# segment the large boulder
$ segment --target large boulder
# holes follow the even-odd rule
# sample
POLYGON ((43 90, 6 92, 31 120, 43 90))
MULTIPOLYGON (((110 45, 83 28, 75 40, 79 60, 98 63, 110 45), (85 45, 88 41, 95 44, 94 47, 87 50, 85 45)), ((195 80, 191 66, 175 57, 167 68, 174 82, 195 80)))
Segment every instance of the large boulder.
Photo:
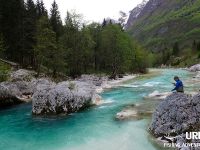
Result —
POLYGON ((39 86, 33 96, 32 105, 32 113, 36 115, 52 115, 63 114, 67 114, 78 111, 79 110, 88 106, 92 103, 92 99, 95 95, 95 87, 93 84, 85 82, 75 81, 72 81, 68 82, 63 82, 59 83, 56 85, 50 84, 46 84, 41 87, 42 86, 39 86))
MULTIPOLYGON (((192 142, 187 140, 186 141, 185 134, 187 132, 195 132, 199 131, 200 127, 200 94, 198 94, 194 96, 193 97, 182 93, 173 93, 172 95, 168 96, 165 100, 160 103, 156 109, 156 110, 153 115, 149 130, 156 137, 165 137, 170 136, 174 137, 174 140, 176 144, 180 144, 181 142, 179 141, 192 142)), ((184 149, 182 148, 177 148, 180 149, 184 149)))
POLYGON ((46 89, 44 88, 54 86, 57 84, 53 82, 49 79, 47 78, 41 78, 39 79, 33 79, 29 84, 30 89, 32 89, 32 93, 34 93, 39 90, 46 89))
POLYGON ((172 95, 168 96, 165 100, 160 103, 156 109, 156 111, 154 112, 150 129, 155 136, 172 135, 177 135, 186 131, 200 123, 200 94, 196 95, 193 97, 187 95, 182 93, 173 93, 172 95))
POLYGON ((189 70, 189 71, 194 72, 200 71, 200 64, 196 64, 196 65, 190 67, 189 70))

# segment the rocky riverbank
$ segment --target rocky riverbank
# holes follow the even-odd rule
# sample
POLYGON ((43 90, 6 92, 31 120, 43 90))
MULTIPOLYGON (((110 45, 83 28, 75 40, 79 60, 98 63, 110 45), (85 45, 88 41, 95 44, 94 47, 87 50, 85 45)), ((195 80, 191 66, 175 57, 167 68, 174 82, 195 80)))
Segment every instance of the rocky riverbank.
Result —
POLYGON ((116 80, 111 80, 106 76, 87 75, 83 75, 79 78, 72 80, 56 83, 47 78, 41 78, 39 79, 35 78, 36 74, 35 72, 22 69, 12 72, 11 72, 9 76, 9 80, 5 82, 0 82, 0 107, 15 105, 21 103, 28 102, 32 102, 32 110, 33 114, 38 115, 52 115, 64 113, 65 114, 71 113, 92 105, 99 105, 103 103, 103 101, 99 93, 103 92, 104 89, 110 88, 119 84, 127 80, 133 79, 136 75, 128 75, 123 77, 116 80))
POLYGON ((34 79, 35 73, 36 72, 34 72, 21 69, 19 70, 14 72, 10 72, 8 81, 0 83, 0 107, 11 106, 9 105, 14 105, 25 102, 30 102, 34 89, 35 77, 34 79))

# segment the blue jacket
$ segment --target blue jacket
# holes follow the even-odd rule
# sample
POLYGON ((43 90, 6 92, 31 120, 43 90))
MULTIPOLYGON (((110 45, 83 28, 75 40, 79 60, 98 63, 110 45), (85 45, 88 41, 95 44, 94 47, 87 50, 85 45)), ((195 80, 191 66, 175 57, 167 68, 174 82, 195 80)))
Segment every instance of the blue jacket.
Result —
POLYGON ((175 88, 171 91, 175 91, 176 90, 178 92, 182 92, 183 90, 183 84, 181 80, 176 80, 175 88))

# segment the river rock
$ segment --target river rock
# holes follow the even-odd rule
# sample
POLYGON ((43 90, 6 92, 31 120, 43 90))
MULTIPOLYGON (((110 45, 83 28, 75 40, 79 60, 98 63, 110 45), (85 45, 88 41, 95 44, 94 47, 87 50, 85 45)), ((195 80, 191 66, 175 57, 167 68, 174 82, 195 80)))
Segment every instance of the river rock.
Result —
POLYGON ((38 115, 51 115, 64 114, 68 114, 74 112, 75 112, 90 105, 92 101, 93 96, 96 94, 95 91, 95 87, 93 84, 84 82, 76 81, 71 81, 69 82, 63 82, 56 84, 58 85, 49 84, 45 84, 43 87, 39 86, 33 96, 32 105, 32 110, 33 114, 38 115))
POLYGON ((136 119, 140 119, 141 116, 140 115, 138 111, 134 109, 125 109, 120 112, 116 114, 115 118, 118 120, 123 120, 136 119))
POLYGON ((130 105, 126 107, 121 111, 116 114, 115 118, 118 120, 128 120, 137 119, 137 120, 141 119, 148 118, 152 115, 154 111, 156 106, 159 104, 160 100, 154 99, 153 101, 153 99, 148 101, 144 100, 143 100, 138 103, 131 105, 130 105))
POLYGON ((21 94, 21 93, 16 84, 7 82, 2 82, 0 85, 0 95, 1 99, 3 97, 9 97, 20 96, 21 94))
MULTIPOLYGON (((198 94, 192 97, 182 93, 173 93, 160 103, 156 109, 156 110, 153 115, 151 124, 149 129, 152 134, 156 137, 169 136, 180 137, 174 141, 178 141, 175 143, 180 143, 183 141, 190 142, 192 141, 187 141, 185 138, 185 132, 198 131, 199 131, 200 123, 200 94, 198 94)), ((185 148, 176 148, 182 150, 185 148)))
POLYGON ((151 99, 160 100, 165 99, 169 94, 170 96, 170 92, 167 92, 161 93, 158 91, 153 91, 155 92, 148 94, 150 95, 143 97, 146 99, 150 99, 153 100, 151 99))
POLYGON ((89 82, 95 85, 96 86, 100 86, 109 79, 108 78, 107 76, 103 76, 91 75, 81 75, 81 77, 76 80, 78 81, 85 82, 89 82))
POLYGON ((27 97, 27 98, 24 96, 29 94, 33 91, 29 88, 29 84, 27 82, 19 81, 17 82, 4 82, 0 83, 0 107, 2 107, 6 105, 6 106, 18 104, 24 102, 29 102, 31 99, 27 97))
POLYGON ((25 102, 30 102, 31 100, 32 95, 36 90, 38 86, 40 86, 42 87, 45 83, 50 82, 44 79, 41 79, 37 80, 34 76, 37 74, 33 71, 29 71, 24 69, 19 69, 21 70, 14 71, 10 73, 10 76, 8 81, 6 82, 1 82, 0 85, 0 107, 8 106, 17 104, 25 102))
POLYGON ((29 82, 34 79, 35 75, 36 77, 36 72, 23 69, 19 69, 19 70, 11 72, 10 75, 10 81, 12 82, 21 81, 25 81, 29 82))
POLYGON ((196 64, 196 65, 190 67, 189 70, 189 71, 194 72, 200 71, 200 64, 196 64))
POLYGON ((33 79, 29 84, 30 89, 32 89, 32 93, 34 93, 39 90, 46 89, 48 87, 54 86, 57 84, 53 82, 49 79, 45 78, 40 78, 42 79, 33 79))

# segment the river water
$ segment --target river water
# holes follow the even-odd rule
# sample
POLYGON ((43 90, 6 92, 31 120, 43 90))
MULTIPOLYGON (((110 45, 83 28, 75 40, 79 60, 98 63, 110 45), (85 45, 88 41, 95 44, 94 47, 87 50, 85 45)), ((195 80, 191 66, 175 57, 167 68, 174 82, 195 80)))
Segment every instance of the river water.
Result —
POLYGON ((141 101, 145 102, 142 98, 156 90, 160 92, 165 92, 170 91, 173 87, 171 83, 174 75, 180 76, 183 81, 191 76, 189 72, 182 70, 173 69, 155 70, 156 69, 150 71, 151 75, 146 75, 127 82, 116 88, 111 89, 101 94, 105 102, 103 105, 90 108, 81 112, 72 114, 68 116, 62 116, 54 118, 47 118, 33 117, 31 114, 31 104, 24 104, 0 111, 0 150, 157 150, 161 149, 152 144, 151 139, 147 131, 148 125, 151 118, 147 118, 139 120, 119 121, 115 119, 116 113, 122 110, 127 105, 140 103, 141 101))

